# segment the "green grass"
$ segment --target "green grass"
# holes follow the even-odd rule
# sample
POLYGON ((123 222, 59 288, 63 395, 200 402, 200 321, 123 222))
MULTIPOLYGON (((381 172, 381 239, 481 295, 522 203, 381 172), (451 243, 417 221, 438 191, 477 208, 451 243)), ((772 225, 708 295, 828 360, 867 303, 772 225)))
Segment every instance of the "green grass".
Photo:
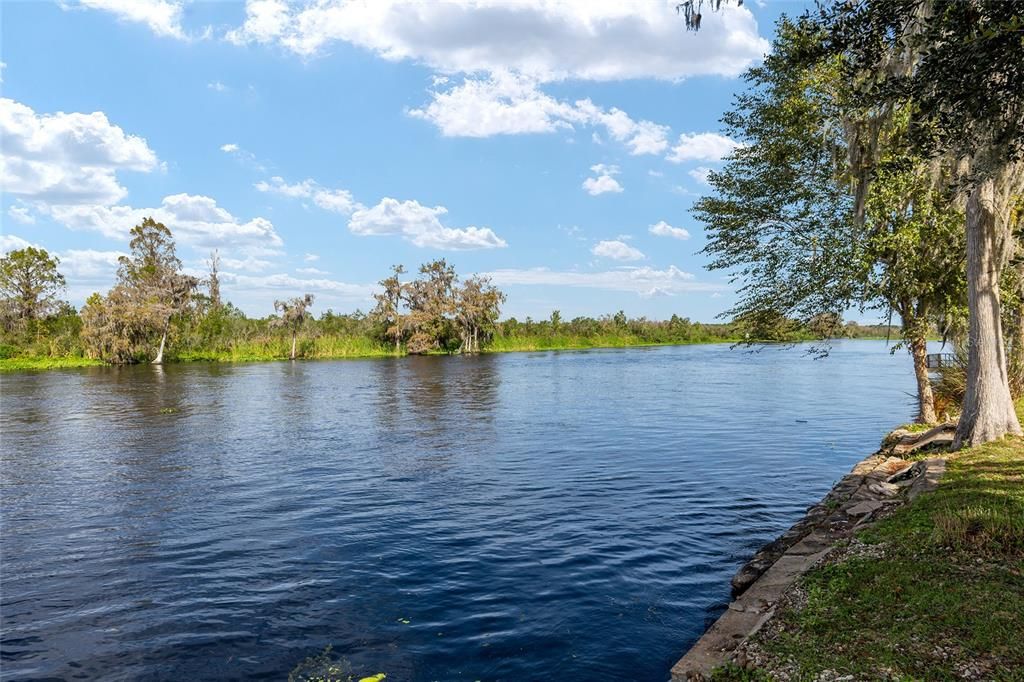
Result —
POLYGON ((671 345, 688 345, 718 343, 736 343, 739 339, 727 339, 715 338, 674 341, 646 341, 631 335, 604 334, 598 335, 580 335, 556 334, 545 336, 500 336, 493 339, 483 351, 488 352, 521 352, 555 350, 575 350, 597 348, 614 348, 671 345))
MULTIPOLYGON (((954 454, 938 490, 920 497, 859 536, 863 542, 881 547, 882 558, 851 558, 823 566, 804 577, 807 605, 783 609, 778 615, 782 633, 761 636, 756 644, 779 666, 795 671, 796 679, 810 679, 827 669, 861 679, 977 679, 1024 680, 1024 438, 1012 437, 954 454)), ((1024 400, 1017 409, 1024 413, 1024 400)))
POLYGON ((51 369, 99 366, 105 364, 100 361, 82 357, 11 357, 9 358, 0 358, 0 372, 5 372, 29 370, 46 370, 51 369))

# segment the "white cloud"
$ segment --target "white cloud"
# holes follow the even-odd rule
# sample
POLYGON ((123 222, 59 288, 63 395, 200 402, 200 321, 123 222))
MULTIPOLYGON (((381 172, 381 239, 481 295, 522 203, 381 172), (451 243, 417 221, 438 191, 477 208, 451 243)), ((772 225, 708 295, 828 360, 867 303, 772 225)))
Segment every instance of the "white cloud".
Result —
POLYGON ((219 81, 214 81, 207 84, 207 88, 216 92, 226 92, 229 88, 225 84, 219 81))
POLYGON ((0 253, 5 254, 11 251, 22 249, 35 245, 17 236, 8 234, 0 234, 0 253))
POLYGON ((129 206, 76 205, 56 205, 45 207, 46 212, 59 222, 72 229, 95 231, 113 239, 126 239, 130 229, 148 216, 167 225, 179 242, 197 247, 208 248, 238 247, 251 255, 274 253, 284 244, 269 220, 259 217, 243 222, 218 205, 214 199, 200 195, 177 194, 165 197, 158 208, 136 208, 129 206))
POLYGON ((92 9, 106 11, 115 15, 122 21, 145 24, 153 33, 159 36, 185 40, 189 39, 181 25, 183 3, 166 0, 77 0, 80 6, 92 9))
POLYGON ((399 0, 324 0, 314 3, 287 3, 282 0, 248 0, 245 24, 225 35, 233 43, 274 43, 305 57, 321 54, 332 42, 339 41, 363 47, 390 61, 413 60, 445 73, 472 73, 511 70, 544 81, 565 79, 608 80, 643 78, 674 80, 700 75, 736 76, 768 51, 769 43, 758 35, 756 21, 746 8, 729 7, 706 18, 700 33, 687 34, 671 0, 639 3, 599 2, 592 0, 462 0, 410 3, 399 0))
POLYGON ((368 299, 372 294, 374 290, 372 286, 346 283, 322 278, 310 279, 298 278, 284 273, 261 276, 237 274, 226 270, 221 276, 223 281, 235 290, 274 292, 289 292, 293 294, 298 292, 327 293, 355 299, 368 299))
POLYGON ((9 207, 8 212, 9 216, 15 221, 22 224, 34 224, 36 220, 27 207, 21 206, 12 206, 9 207))
POLYGON ((409 110, 409 115, 431 122, 447 137, 487 137, 506 134, 548 133, 572 127, 572 122, 579 122, 579 116, 571 105, 558 101, 537 89, 537 83, 503 71, 485 78, 467 78, 460 84, 445 91, 431 91, 432 100, 425 108, 409 110))
POLYGON ((703 166, 699 166, 688 171, 688 175, 699 183, 707 185, 709 184, 708 177, 712 171, 710 168, 703 166))
POLYGON ((247 256, 246 258, 238 259, 226 257, 221 259, 223 267, 233 270, 240 270, 256 272, 260 272, 271 267, 273 263, 266 260, 256 258, 252 256, 247 256))
POLYGON ((674 227, 663 221, 659 221, 657 224, 650 225, 648 229, 649 233, 657 236, 668 237, 681 240, 686 240, 690 238, 690 234, 685 228, 674 227))
POLYGON ((742 145, 731 138, 715 133, 705 132, 707 133, 685 133, 681 134, 676 145, 672 148, 666 158, 669 162, 678 163, 689 161, 719 161, 742 145))
POLYGON ((59 269, 70 281, 78 283, 93 282, 105 282, 113 280, 119 264, 118 257, 129 255, 119 251, 101 251, 89 249, 80 250, 72 249, 57 254, 60 259, 59 269))
POLYGON ((362 207, 353 213, 348 225, 351 232, 360 236, 377 235, 400 235, 418 247, 432 248, 444 250, 461 250, 502 248, 508 245, 490 229, 471 226, 463 228, 451 228, 443 225, 439 219, 448 212, 444 206, 426 207, 413 200, 403 201, 385 197, 377 205, 370 208, 362 207))
POLYGON ((654 289, 673 294, 698 291, 718 291, 727 288, 722 285, 694 281, 694 276, 673 266, 660 270, 645 266, 619 268, 607 271, 589 272, 555 271, 544 268, 530 269, 503 269, 485 273, 499 286, 528 285, 566 286, 630 292, 643 296, 650 295, 654 289))
POLYGON ((315 205, 324 210, 346 215, 364 207, 353 199, 351 192, 343 189, 328 189, 322 187, 311 178, 295 184, 289 185, 279 176, 271 177, 270 182, 262 181, 255 183, 255 188, 261 192, 270 193, 291 198, 310 198, 315 205))
POLYGON ((306 262, 314 262, 319 260, 320 256, 316 254, 310 253, 306 253, 302 259, 306 262))
POLYGON ((254 154, 242 148, 237 143, 227 143, 220 146, 220 150, 228 154, 244 165, 260 172, 266 172, 266 168, 264 164, 259 161, 254 154))
POLYGON ((633 261, 642 260, 646 257, 641 251, 619 240, 607 240, 605 241, 600 241, 593 247, 591 251, 595 256, 621 261, 633 261))
MULTIPOLYGON (((662 153, 668 146, 669 127, 647 121, 637 121, 618 108, 606 110, 585 99, 572 104, 557 100, 538 89, 538 82, 506 71, 500 71, 485 77, 464 79, 460 84, 430 92, 432 101, 423 108, 409 110, 409 115, 433 123, 445 137, 488 137, 498 135, 549 133, 559 130, 574 130, 576 126, 598 126, 603 128, 611 138, 626 145, 634 155, 662 153)), ((592 138, 600 144, 601 137, 594 131, 592 138)))
POLYGON ((326 275, 330 273, 327 271, 321 270, 314 267, 305 267, 301 268, 297 268, 296 272, 303 274, 316 275, 326 275))
POLYGON ((116 172, 125 170, 149 172, 158 166, 157 156, 142 137, 125 134, 121 128, 112 124, 103 112, 38 114, 28 106, 3 97, 0 101, 0 136, 3 140, 3 154, 0 158, 0 184, 5 192, 23 198, 52 203, 115 203, 128 193, 117 181, 116 172))
POLYGON ((595 196, 606 193, 620 193, 625 190, 621 185, 613 176, 619 174, 619 168, 613 165, 597 164, 590 167, 597 177, 586 178, 582 184, 582 188, 592 196, 595 196))

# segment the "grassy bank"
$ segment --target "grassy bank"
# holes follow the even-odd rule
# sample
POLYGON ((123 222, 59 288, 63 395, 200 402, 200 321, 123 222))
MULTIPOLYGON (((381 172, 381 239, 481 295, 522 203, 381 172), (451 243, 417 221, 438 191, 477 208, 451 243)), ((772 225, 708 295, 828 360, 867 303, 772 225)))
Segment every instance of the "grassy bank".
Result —
POLYGON ((72 356, 62 357, 34 356, 30 357, 22 357, 0 358, 0 372, 31 370, 42 370, 66 368, 73 368, 95 366, 101 366, 106 363, 88 358, 72 356))
MULTIPOLYGON (((1017 436, 952 454, 938 491, 920 497, 859 536, 856 550, 809 573, 794 599, 776 614, 777 622, 754 640, 753 647, 771 662, 764 668, 791 679, 812 679, 826 671, 861 679, 983 679, 1024 680, 1024 439, 1017 436)), ((723 673, 722 679, 763 679, 758 673, 723 673)), ((1024 420, 1024 399, 1017 406, 1024 420)))
MULTIPOLYGON (((652 342, 636 338, 617 336, 560 336, 556 337, 501 337, 487 347, 483 353, 637 347, 645 346, 735 342, 731 340, 652 342)), ((290 352, 290 342, 286 340, 269 340, 261 342, 242 342, 221 348, 179 351, 168 355, 167 362, 260 362, 288 360, 290 352)), ((325 337, 301 342, 298 349, 300 358, 321 360, 393 357, 404 356, 406 352, 396 353, 393 349, 363 338, 355 337, 325 337)), ((0 358, 0 372, 94 366, 104 365, 101 361, 72 356, 64 357, 28 356, 22 357, 0 358)))
MULTIPOLYGON (((494 337, 483 350, 484 353, 494 353, 615 348, 734 343, 742 342, 742 338, 717 336, 680 339, 653 339, 631 334, 549 334, 545 335, 504 335, 494 337)), ((290 340, 282 337, 264 337, 204 348, 171 349, 166 358, 167 362, 262 362, 288 360, 290 353, 290 340)), ((299 341, 298 350, 299 359, 325 360, 392 357, 405 356, 405 350, 397 354, 393 347, 362 336, 344 336, 327 335, 299 341)), ((0 357, 0 372, 100 366, 106 363, 76 355, 54 357, 43 355, 0 357)), ((861 340, 882 340, 883 337, 865 337, 861 340)), ((792 343, 796 341, 780 342, 767 341, 763 343, 792 343)))

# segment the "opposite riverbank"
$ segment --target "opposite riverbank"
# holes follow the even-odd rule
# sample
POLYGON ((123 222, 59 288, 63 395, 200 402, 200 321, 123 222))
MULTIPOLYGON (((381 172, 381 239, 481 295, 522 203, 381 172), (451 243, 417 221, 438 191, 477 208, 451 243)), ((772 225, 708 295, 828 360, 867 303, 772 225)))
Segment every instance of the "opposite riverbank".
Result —
MULTIPOLYGON (((876 455, 863 461, 788 533, 761 552, 795 534, 801 538, 774 556, 770 565, 758 567, 757 579, 743 586, 742 594, 674 670, 675 680, 711 678, 715 680, 1024 679, 1024 541, 1024 437, 1009 438, 953 453, 929 453, 928 468, 919 463, 917 477, 926 481, 928 472, 945 471, 933 492, 911 496, 892 487, 909 482, 911 470, 902 479, 889 471, 901 461, 876 455)), ((1023 399, 1016 406, 1024 419, 1023 399)))
MULTIPOLYGON (((739 337, 719 337, 664 341, 649 341, 635 336, 597 335, 497 337, 483 350, 481 354, 498 353, 587 350, 673 346, 735 344, 747 342, 739 337)), ((212 362, 236 363, 288 361, 290 347, 286 341, 271 344, 245 343, 225 349, 189 351, 171 354, 165 359, 165 363, 212 362)), ((393 348, 373 343, 361 338, 328 338, 306 340, 301 344, 300 360, 330 360, 363 359, 407 356, 406 351, 395 352, 393 348)), ((81 356, 56 356, 20 356, 0 357, 0 373, 17 371, 73 368, 111 365, 102 361, 81 356)), ((758 341, 754 343, 785 345, 813 340, 811 337, 781 341, 777 340, 758 341)), ((887 341, 886 336, 856 336, 857 340, 887 341)))

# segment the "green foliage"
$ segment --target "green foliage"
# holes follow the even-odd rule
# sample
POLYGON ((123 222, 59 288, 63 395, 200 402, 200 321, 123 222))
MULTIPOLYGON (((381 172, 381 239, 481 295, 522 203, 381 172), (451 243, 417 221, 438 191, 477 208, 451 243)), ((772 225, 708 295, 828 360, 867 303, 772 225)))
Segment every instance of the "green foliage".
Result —
POLYGON ((17 330, 28 333, 35 331, 35 323, 48 315, 58 306, 57 297, 66 287, 65 279, 58 271, 59 259, 44 250, 32 246, 10 252, 0 260, 0 322, 6 330, 17 330))
POLYGON ((187 312, 198 281, 182 272, 170 230, 150 217, 131 229, 130 255, 119 257, 118 282, 104 297, 95 292, 88 300, 82 314, 83 326, 82 339, 91 357, 119 364, 137 362, 151 357, 157 338, 161 341, 155 356, 160 360, 172 318, 187 312))

